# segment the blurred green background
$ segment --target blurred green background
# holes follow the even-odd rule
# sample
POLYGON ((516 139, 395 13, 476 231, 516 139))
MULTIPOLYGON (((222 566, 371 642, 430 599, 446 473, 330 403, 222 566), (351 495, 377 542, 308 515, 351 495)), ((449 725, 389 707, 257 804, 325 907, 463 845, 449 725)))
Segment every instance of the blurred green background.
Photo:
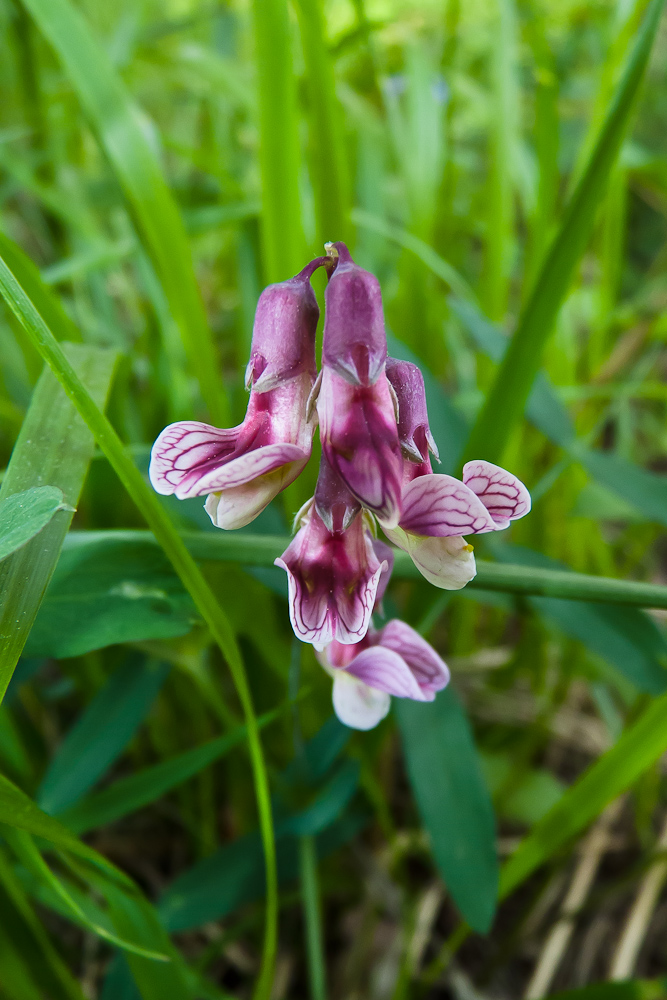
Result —
MULTIPOLYGON (((391 354, 417 360, 425 374, 431 422, 446 472, 459 475, 463 456, 498 461, 522 478, 533 494, 533 512, 507 534, 475 543, 482 559, 650 582, 667 583, 667 322, 667 26, 660 3, 643 0, 257 0, 251 2, 0 0, 0 254, 59 341, 81 341, 68 355, 144 473, 155 435, 171 420, 200 417, 224 427, 242 420, 247 398, 243 385, 256 301, 264 285, 293 275, 330 240, 346 240, 358 262, 381 279, 391 354)), ((274 806, 280 885, 278 956, 272 998, 537 998, 561 989, 583 999, 664 996, 666 793, 662 756, 667 744, 665 611, 474 589, 449 596, 416 579, 395 579, 385 603, 428 637, 452 667, 453 687, 432 706, 402 704, 376 731, 353 735, 331 718, 330 683, 309 649, 292 641, 281 573, 237 547, 221 555, 200 501, 163 501, 231 621, 260 716, 274 806), (522 841, 521 860, 501 870, 502 911, 494 924, 499 865, 522 841), (612 978, 630 985, 586 986, 612 978)), ((61 511, 28 545, 0 563, 0 661, 6 696, 0 710, 0 909, 0 996, 15 1000, 170 1000, 251 996, 261 963, 263 861, 239 700, 208 627, 161 550, 143 533, 144 519, 50 376, 39 379, 43 361, 11 309, 2 304, 0 331, 0 499, 36 485, 58 485, 77 515, 61 511)), ((246 532, 282 537, 315 483, 315 458, 304 474, 246 532)))

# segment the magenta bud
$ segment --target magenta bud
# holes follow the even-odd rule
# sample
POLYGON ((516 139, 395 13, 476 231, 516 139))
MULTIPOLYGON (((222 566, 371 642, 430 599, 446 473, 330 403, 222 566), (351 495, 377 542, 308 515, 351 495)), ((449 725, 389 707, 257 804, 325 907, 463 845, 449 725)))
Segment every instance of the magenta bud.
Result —
POLYGON ((314 381, 316 375, 315 340, 319 309, 310 281, 311 274, 319 267, 329 263, 329 258, 321 257, 312 261, 295 277, 269 286, 262 291, 256 310, 250 356, 245 377, 246 388, 259 392, 265 392, 303 373, 309 374, 314 381))
POLYGON ((387 358, 386 367, 386 375, 396 395, 398 407, 398 434, 403 453, 411 462, 422 463, 429 461, 429 450, 438 459, 438 450, 429 427, 425 390, 423 376, 420 370, 416 365, 406 361, 387 358))
POLYGON ((387 354, 386 337, 380 287, 377 278, 354 263, 345 244, 335 243, 331 245, 338 251, 338 263, 330 279, 325 293, 326 309, 323 342, 322 360, 323 366, 331 368, 352 385, 367 386, 374 384, 383 370, 387 354))

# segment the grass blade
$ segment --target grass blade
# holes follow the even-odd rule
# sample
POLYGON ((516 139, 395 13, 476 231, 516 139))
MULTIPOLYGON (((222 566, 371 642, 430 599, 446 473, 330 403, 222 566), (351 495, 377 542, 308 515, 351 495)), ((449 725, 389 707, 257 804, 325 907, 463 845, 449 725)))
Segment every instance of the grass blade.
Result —
POLYGON ((45 486, 32 488, 5 498, 0 503, 0 560, 2 560, 23 546, 46 526, 58 510, 65 509, 62 491, 55 487, 45 486))
POLYGON ((457 906, 471 926, 484 934, 493 920, 497 901, 498 869, 494 812, 468 720, 455 691, 450 686, 431 703, 418 703, 398 698, 393 705, 399 724, 408 774, 424 825, 429 834, 433 854, 440 873, 457 906))
MULTIPOLYGON (((4 694, 35 618, 42 598, 54 569, 72 518, 94 448, 93 437, 54 377, 47 368, 39 380, 0 489, 0 501, 29 488, 48 483, 62 491, 67 508, 56 512, 51 521, 37 536, 0 564, 0 700, 4 694)), ((67 355, 75 369, 88 387, 97 404, 104 407, 115 362, 115 353, 106 350, 80 345, 69 345, 67 355)))
MULTIPOLYGON (((116 781, 108 787, 65 810, 59 817, 66 826, 78 835, 95 828, 110 823, 155 801, 225 755, 247 737, 246 726, 239 726, 226 735, 218 737, 130 776, 116 781)), ((262 728, 280 716, 282 710, 278 709, 258 717, 258 729, 262 728)))
POLYGON ((57 878, 46 863, 35 845, 31 836, 24 831, 8 828, 5 836, 19 859, 34 876, 53 890, 65 905, 66 912, 84 927, 116 946, 155 961, 169 961, 168 955, 152 951, 118 937, 99 924, 91 921, 69 892, 61 880, 57 878))
POLYGON ((569 286, 573 273, 590 237, 596 213, 629 123, 648 62, 665 0, 652 0, 599 136, 582 177, 567 206, 562 223, 547 254, 482 409, 470 434, 463 461, 477 457, 499 462, 512 430, 522 414, 540 364, 543 350, 569 286))
POLYGON ((137 663, 136 657, 131 657, 127 663, 115 672, 78 717, 51 759, 36 796, 40 808, 52 815, 58 814, 74 804, 105 772, 123 751, 148 713, 169 671, 169 666, 148 661, 137 663))
POLYGON ((0 231, 0 253, 24 288, 40 313, 51 328, 60 331, 60 339, 76 342, 81 340, 81 334, 69 317, 58 300, 44 283, 37 267, 15 242, 0 231))
POLYGON ((295 84, 289 16, 286 0, 254 0, 253 9, 255 44, 255 61, 258 81, 261 179, 262 183, 262 254, 266 281, 270 283, 283 280, 300 270, 308 260, 302 226, 299 185, 300 159, 295 84))
POLYGON ((325 37, 322 0, 295 0, 306 68, 310 126, 310 156, 311 174, 314 191, 318 244, 339 240, 351 242, 349 211, 349 183, 341 123, 341 110, 337 101, 333 65, 325 37))
POLYGON ((0 918, 3 928, 0 945, 0 966, 2 970, 2 988, 13 992, 4 995, 17 1000, 42 1000, 45 996, 52 1000, 84 1000, 84 994, 53 945, 42 924, 35 914, 14 872, 8 856, 0 848, 0 918), (13 991, 20 984, 20 992, 13 991))
MULTIPOLYGON (((138 227, 141 238, 153 262, 181 335, 192 372, 198 380, 203 400, 211 420, 224 427, 227 416, 226 398, 211 336, 195 277, 188 239, 178 207, 166 183, 159 160, 148 139, 142 115, 114 70, 103 48, 97 43, 81 13, 67 0, 24 0, 25 5, 42 33, 55 50, 119 181, 138 227)), ((50 318, 42 313, 47 324, 51 326, 50 318)))
POLYGON ((631 786, 667 749, 667 693, 654 700, 635 723, 624 732, 615 745, 594 763, 568 790, 559 801, 522 842, 501 871, 500 896, 504 898, 589 824, 607 804, 631 786))
POLYGON ((229 666, 245 715, 266 865, 267 914, 263 961, 255 995, 258 1000, 264 1000, 270 995, 277 945, 278 896, 275 846, 268 779, 251 696, 240 651, 228 619, 202 574, 183 543, 159 500, 145 482, 114 429, 81 381, 51 332, 4 262, 0 257, 0 291, 30 339, 48 364, 92 432, 95 439, 158 540, 207 623, 229 666))

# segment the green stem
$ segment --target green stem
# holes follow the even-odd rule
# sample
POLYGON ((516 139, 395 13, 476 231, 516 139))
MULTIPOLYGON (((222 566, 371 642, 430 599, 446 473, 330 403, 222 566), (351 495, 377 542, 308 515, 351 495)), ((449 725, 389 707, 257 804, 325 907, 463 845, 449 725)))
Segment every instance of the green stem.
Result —
MULTIPOLYGON (((533 596, 542 596, 573 600, 601 602, 650 608, 667 608, 667 586, 584 574, 563 570, 537 568, 519 564, 496 563, 477 559, 477 575, 467 586, 472 589, 488 590, 533 596)), ((220 533, 184 531, 179 538, 194 558, 204 561, 228 561, 257 566, 270 566, 276 557, 282 554, 290 541, 289 537, 247 534, 242 532, 220 533)), ((66 540, 65 547, 96 546, 108 544, 149 543, 153 541, 151 534, 144 530, 73 531, 66 540)), ((420 578, 419 572, 405 552, 395 551, 394 576, 398 578, 420 578)))
POLYGON ((301 887, 304 917, 306 932, 307 953, 311 1000, 325 1000, 326 995, 325 976, 325 963, 322 936, 322 924, 317 871, 317 858, 314 836, 304 835, 299 841, 301 887))
POLYGON ((142 515, 207 623, 229 666, 242 706, 246 722, 266 865, 267 907, 263 960, 255 994, 256 1000, 268 998, 271 988, 277 943, 278 888, 274 833, 267 773, 250 691, 241 655, 230 622, 156 496, 146 484, 108 419, 92 399, 48 327, 0 256, 0 291, 29 337, 83 418, 109 462, 142 515))

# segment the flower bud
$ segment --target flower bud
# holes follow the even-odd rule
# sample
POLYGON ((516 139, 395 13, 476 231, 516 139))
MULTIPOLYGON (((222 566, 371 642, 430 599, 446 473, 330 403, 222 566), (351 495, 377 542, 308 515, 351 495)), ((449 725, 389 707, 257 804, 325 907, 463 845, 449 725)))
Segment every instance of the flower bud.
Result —
POLYGON ((396 395, 398 410, 398 432, 401 448, 405 457, 416 463, 429 463, 429 451, 438 458, 438 450, 429 427, 426 399, 423 375, 417 365, 405 361, 387 358, 386 367, 386 375, 396 395))
POLYGON ((245 380, 246 388, 259 392, 265 392, 303 373, 309 374, 314 382, 316 374, 315 339, 319 310, 315 295, 310 283, 310 277, 317 268, 328 263, 330 258, 320 257, 310 262, 301 272, 291 279, 268 286, 260 295, 255 315, 250 358, 246 369, 245 380))
POLYGON ((335 243, 327 246, 335 248, 338 254, 338 261, 325 293, 326 310, 323 339, 322 365, 330 368, 353 386, 368 386, 374 384, 383 371, 387 353, 386 336, 380 287, 377 278, 354 263, 345 244, 335 243))

